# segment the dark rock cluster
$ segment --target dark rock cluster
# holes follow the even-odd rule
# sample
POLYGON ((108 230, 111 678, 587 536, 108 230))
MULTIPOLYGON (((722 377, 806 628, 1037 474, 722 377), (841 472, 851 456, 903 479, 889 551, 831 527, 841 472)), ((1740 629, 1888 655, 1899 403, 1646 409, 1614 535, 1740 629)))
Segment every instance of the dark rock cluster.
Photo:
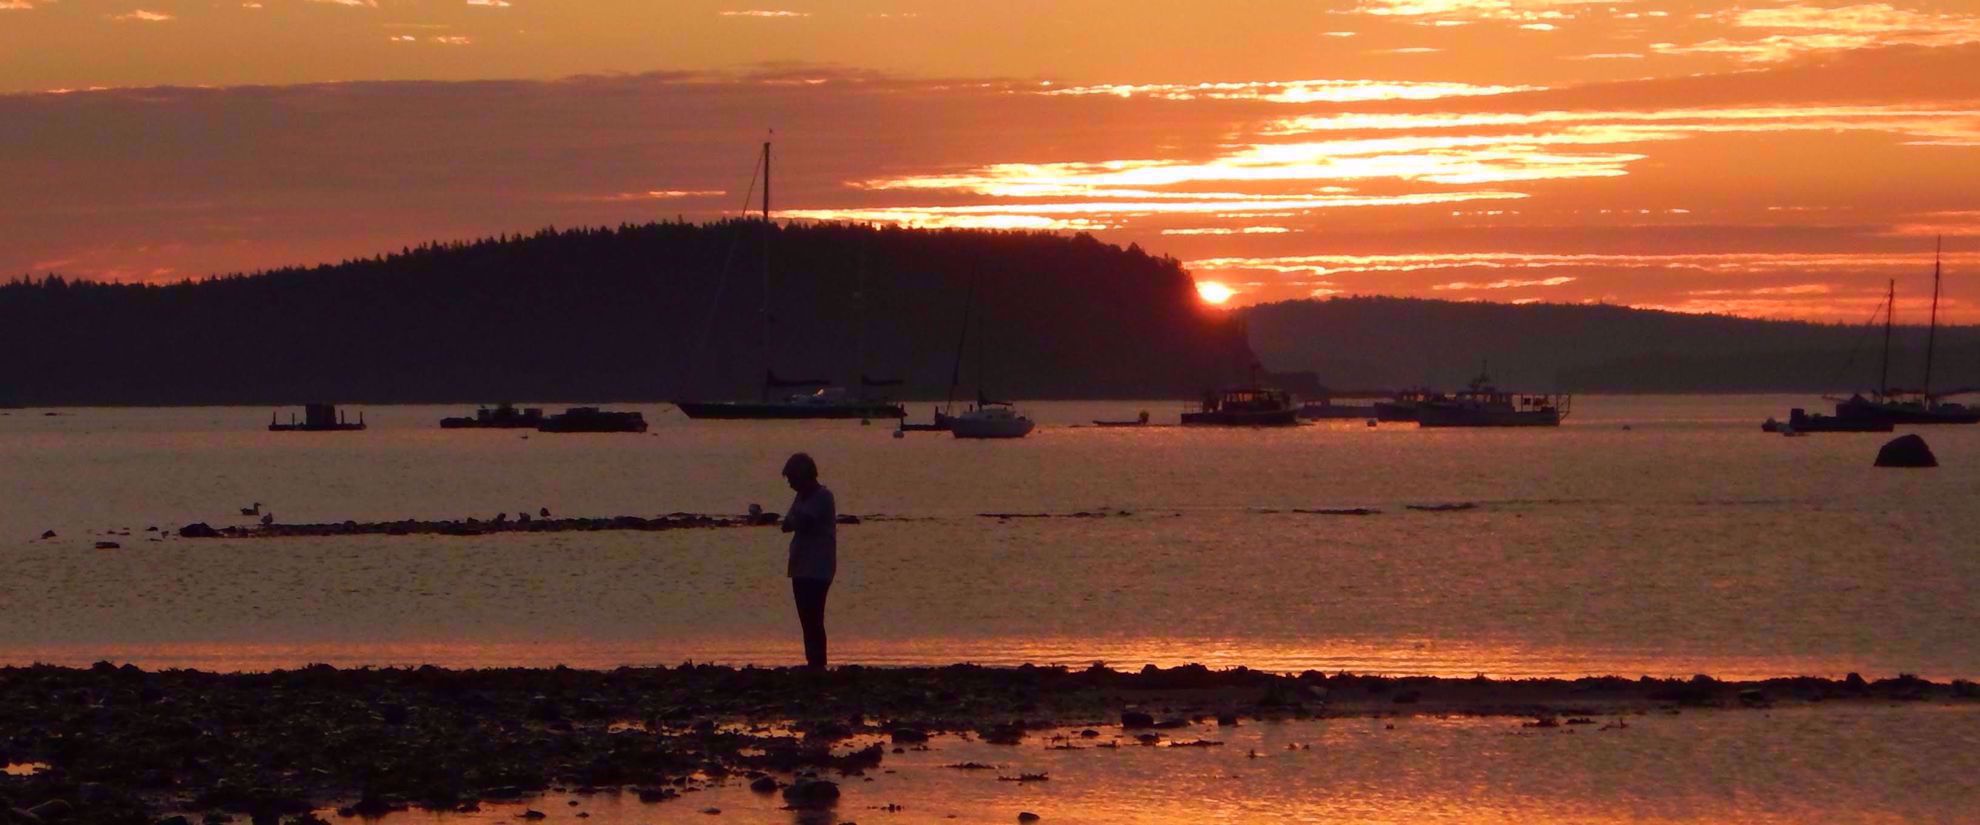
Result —
POLYGON ((661 805, 713 782, 735 779, 803 805, 828 805, 838 789, 827 776, 857 776, 882 764, 887 742, 916 747, 931 733, 968 733, 1015 745, 1035 731, 1067 725, 1161 729, 1189 720, 1398 714, 1395 697, 1410 694, 1409 712, 1589 717, 1671 706, 1758 708, 1794 701, 1980 701, 1972 683, 1939 684, 1909 676, 1881 680, 1800 678, 1747 682, 1614 678, 1508 681, 1208 669, 1199 665, 1125 672, 1105 668, 840 668, 826 673, 686 664, 676 668, 447 670, 438 668, 341 670, 322 665, 267 673, 152 672, 102 662, 86 670, 45 666, 0 669, 0 763, 37 765, 33 773, 0 776, 0 812, 12 821, 151 822, 166 814, 309 822, 310 811, 330 807, 352 816, 376 816, 401 809, 472 810, 482 800, 527 800, 547 790, 620 789, 661 805))
POLYGON ((295 524, 272 523, 249 526, 230 526, 216 529, 203 522, 185 525, 177 532, 183 538, 275 538, 365 535, 430 535, 475 536, 509 532, 540 533, 620 530, 647 531, 775 525, 779 521, 773 513, 766 519, 736 518, 677 512, 648 518, 636 516, 515 520, 500 519, 406 520, 383 522, 346 521, 337 523, 295 524))

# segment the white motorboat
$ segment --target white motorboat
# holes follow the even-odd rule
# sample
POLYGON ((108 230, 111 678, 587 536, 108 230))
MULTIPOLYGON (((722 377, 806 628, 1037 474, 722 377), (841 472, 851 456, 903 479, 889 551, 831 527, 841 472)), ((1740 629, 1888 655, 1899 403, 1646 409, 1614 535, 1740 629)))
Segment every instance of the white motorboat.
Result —
POLYGON ((949 429, 956 438, 1020 438, 1029 434, 1036 426, 1032 420, 1018 413, 1013 406, 1006 402, 984 401, 971 409, 949 419, 949 429))

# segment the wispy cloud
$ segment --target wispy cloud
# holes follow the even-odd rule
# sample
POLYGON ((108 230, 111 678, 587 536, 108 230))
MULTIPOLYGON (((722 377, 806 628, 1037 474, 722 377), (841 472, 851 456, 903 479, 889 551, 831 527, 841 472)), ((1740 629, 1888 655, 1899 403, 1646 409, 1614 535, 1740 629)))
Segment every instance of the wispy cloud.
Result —
POLYGON ((1224 200, 1096 201, 988 204, 953 206, 907 206, 831 209, 802 209, 782 211, 786 217, 810 220, 888 223, 919 227, 1081 230, 1096 230, 1119 226, 1128 218, 1167 215, 1213 216, 1226 218, 1347 208, 1414 206, 1523 198, 1519 193, 1492 191, 1462 191, 1395 195, 1333 195, 1284 200, 1261 200, 1247 203, 1224 200))
POLYGON ((564 196, 557 199, 579 202, 618 203, 657 200, 671 200, 727 196, 727 190, 682 190, 671 189, 616 193, 601 195, 582 195, 564 196))
POLYGON ((469 6, 492 7, 497 8, 509 8, 512 4, 506 0, 466 0, 466 4, 469 6))
MULTIPOLYGON (((1686 253, 1544 253, 1504 252, 1418 253, 1358 255, 1306 255, 1205 258, 1185 261, 1194 270, 1217 273, 1255 272, 1315 276, 1457 270, 1535 270, 1577 268, 1595 271, 1640 270, 1697 275, 1748 275, 1782 273, 1889 271, 1928 269, 1932 259, 1929 251, 1922 253, 1804 253, 1780 252, 1686 253)), ((1980 262, 1980 251, 1946 255, 1946 261, 1970 264, 1980 262)), ((1480 287, 1475 284, 1451 289, 1480 287)))
POLYGON ((719 12, 719 16, 728 17, 758 18, 775 19, 802 18, 811 16, 810 12, 803 12, 784 10, 727 10, 719 12))
POLYGON ((1614 7, 1627 5, 1635 0, 1361 0, 1354 11, 1363 14, 1386 17, 1434 18, 1448 20, 1493 20, 1526 21, 1541 19, 1560 19, 1570 15, 1569 10, 1579 7, 1614 7))
POLYGON ((1562 286, 1578 280, 1571 276, 1556 276, 1542 279, 1505 279, 1489 282, 1456 282, 1434 285, 1430 288, 1434 291, 1454 291, 1497 290, 1521 288, 1562 286))
POLYGON ((307 0, 312 3, 331 4, 352 7, 360 7, 377 8, 377 4, 376 0, 307 0))
POLYGON ((1295 104, 1360 102, 1390 100, 1430 100, 1452 97, 1487 96, 1539 90, 1537 86, 1472 84, 1459 82, 1314 79, 1314 80, 1140 84, 1095 84, 1050 88, 1034 93, 1049 96, 1091 96, 1100 95, 1128 98, 1139 97, 1178 101, 1201 100, 1251 100, 1295 104))
POLYGON ((1722 37, 1690 44, 1654 43, 1650 48, 1663 55, 1724 55, 1749 63, 1781 62, 1809 52, 1835 51, 1902 44, 1938 47, 1980 43, 1980 16, 1921 12, 1879 3, 1830 8, 1801 5, 1760 9, 1735 9, 1716 16, 1736 28, 1772 31, 1768 35, 1746 39, 1722 37))
MULTIPOLYGON (((771 66, 758 73, 590 76, 543 82, 369 83, 229 89, 144 88, 60 95, 0 95, 0 120, 22 132, 15 151, 0 154, 0 177, 44 196, 0 206, 0 271, 73 258, 73 273, 202 272, 331 259, 420 241, 542 226, 721 216, 739 209, 766 110, 778 113, 780 218, 1079 231, 1176 255, 1200 275, 1242 288, 1238 303, 1341 293, 1581 301, 1817 317, 1847 308, 1889 277, 1930 276, 1931 234, 1947 236, 1949 273, 1980 264, 1968 247, 1980 233, 1962 142, 1980 141, 1980 47, 1879 49, 1719 72, 1615 82, 1552 85, 1306 80, 1061 85, 1004 79, 915 80, 812 64, 771 66), (115 128, 205 136, 161 157, 91 140, 115 128), (185 238, 184 247, 136 250, 135 236, 185 238), (232 129, 242 107, 307 116, 269 117, 232 129)), ((404 54, 479 30, 369 29, 405 40, 404 54)), ((1952 278, 1946 307, 1962 322, 1980 321, 1979 290, 1952 278)), ((1484 24, 1500 38, 1534 44, 1562 40, 1484 24)), ((1368 37, 1425 35, 1393 25, 1368 37)), ((699 9, 703 27, 728 24, 699 9)), ((1683 22, 1708 34, 1719 21, 1683 22)))
POLYGON ((148 11, 148 10, 139 9, 123 14, 111 15, 109 19, 120 22, 145 22, 149 23, 166 22, 175 19, 171 14, 148 11))
POLYGON ((1252 235, 1285 234, 1297 231, 1283 226, 1262 226, 1224 227, 1172 228, 1162 230, 1161 234, 1169 236, 1206 235, 1220 236, 1233 235, 1252 235))

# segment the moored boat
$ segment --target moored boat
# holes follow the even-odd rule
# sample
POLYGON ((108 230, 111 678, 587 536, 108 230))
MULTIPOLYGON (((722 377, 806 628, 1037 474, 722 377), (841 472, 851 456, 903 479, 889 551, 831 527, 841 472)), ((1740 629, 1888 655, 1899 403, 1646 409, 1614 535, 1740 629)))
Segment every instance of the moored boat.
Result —
POLYGON ((1362 419, 1379 418, 1378 405, 1374 404, 1357 405, 1353 404, 1335 404, 1332 398, 1324 397, 1317 401, 1302 403, 1298 409, 1299 418, 1321 420, 1344 419, 1362 419))
POLYGON ((1944 400, 1945 396, 1971 392, 1964 390, 1935 395, 1931 388, 1936 335, 1936 318, 1942 272, 1939 255, 1935 253, 1934 287, 1922 387, 1917 389, 1895 389, 1889 383, 1890 340, 1894 318, 1894 279, 1890 281, 1885 304, 1885 322, 1883 356, 1878 388, 1867 397, 1859 393, 1838 402, 1834 410, 1837 418, 1861 421, 1881 421, 1893 424, 1980 424, 1980 409, 1944 400))
POLYGON ((495 408, 479 407, 473 417, 447 417, 440 420, 440 426, 447 429, 480 428, 494 429, 537 428, 543 423, 545 417, 542 408, 529 408, 519 409, 508 403, 500 403, 495 408))
POLYGON ((899 403, 856 398, 850 395, 842 387, 821 387, 809 393, 792 394, 781 400, 755 401, 676 401, 674 405, 690 418, 703 419, 867 419, 876 418, 903 419, 907 413, 899 403))
POLYGON ((571 407, 563 413, 549 416, 537 427, 540 432, 555 433, 585 433, 646 432, 648 426, 641 413, 635 411, 625 412, 600 410, 596 407, 571 407))
POLYGON ((905 417, 901 418, 898 430, 905 432, 944 432, 949 431, 954 417, 938 407, 932 411, 931 423, 909 423, 905 417))
POLYGON ((1298 410, 1290 393, 1276 389, 1254 386, 1228 388, 1220 392, 1206 392, 1199 411, 1182 413, 1181 424, 1188 425, 1233 426, 1295 426, 1299 424, 1298 410))
POLYGON ((1761 425, 1764 432, 1788 434, 1802 434, 1818 432, 1891 432, 1894 428, 1892 422, 1869 419, 1857 419, 1817 414, 1807 414, 1803 408, 1792 408, 1787 422, 1782 422, 1769 418, 1761 425))
POLYGON ((279 422, 272 412, 268 429, 272 432, 309 432, 360 431, 368 429, 361 411, 358 421, 350 422, 332 403, 311 403, 305 405, 304 419, 298 421, 292 412, 287 423, 279 422))
POLYGON ((980 399, 978 404, 966 411, 948 419, 949 431, 958 439, 996 439, 1019 438, 1026 436, 1034 429, 1034 421, 1018 413, 1013 405, 1008 402, 980 399))
POLYGON ((1392 422, 1412 422, 1417 420, 1417 410, 1420 405, 1433 401, 1444 400, 1449 397, 1441 392, 1425 388, 1405 390, 1386 400, 1378 401, 1371 405, 1373 409, 1373 418, 1379 421, 1392 422))
POLYGON ((1878 420, 1893 424, 1969 424, 1980 423, 1980 409, 1949 401, 1922 391, 1909 391, 1892 389, 1867 398, 1859 394, 1836 404, 1836 417, 1857 420, 1878 420))
POLYGON ((1113 420, 1093 419, 1092 424, 1098 427, 1134 427, 1147 426, 1150 419, 1149 413, 1144 410, 1139 412, 1137 418, 1128 420, 1113 420))
MULTIPOLYGON (((781 380, 767 365, 760 400, 674 401, 675 406, 687 417, 695 419, 840 419, 905 418, 905 410, 889 400, 864 397, 867 389, 898 386, 903 382, 895 379, 873 379, 861 373, 861 396, 854 396, 822 379, 781 380), (813 387, 812 391, 772 398, 774 391, 813 387)), ((771 243, 776 227, 772 219, 770 195, 771 143, 765 142, 761 149, 762 203, 761 224, 763 248, 761 258, 765 300, 761 315, 763 325, 764 363, 772 364, 770 296, 775 293, 772 286, 771 243)))
POLYGON ((1503 391, 1493 385, 1488 375, 1482 373, 1471 381, 1467 388, 1446 398, 1427 400, 1416 405, 1416 419, 1421 427, 1493 427, 1558 426, 1569 410, 1572 398, 1568 394, 1522 393, 1503 391))

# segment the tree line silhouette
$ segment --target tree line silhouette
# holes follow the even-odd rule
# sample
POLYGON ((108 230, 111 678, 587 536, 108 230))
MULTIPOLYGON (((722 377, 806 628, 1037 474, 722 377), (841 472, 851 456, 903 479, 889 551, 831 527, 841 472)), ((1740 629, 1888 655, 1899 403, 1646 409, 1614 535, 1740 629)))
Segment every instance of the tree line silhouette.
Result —
MULTIPOLYGON (((1591 392, 1848 392, 1875 388, 1881 359, 1881 326, 1767 320, 1634 309, 1609 305, 1541 304, 1518 305, 1383 297, 1354 297, 1263 304, 1246 310, 1250 342, 1263 360, 1278 369, 1312 371, 1324 385, 1339 388, 1434 386, 1448 389, 1464 385, 1489 360, 1489 371, 1502 387, 1591 392)), ((1932 385, 1939 390, 1980 386, 1980 327, 1939 327, 1932 385)), ((1915 389, 1922 382, 1926 328, 1903 325, 1893 336, 1890 377, 1893 385, 1915 389)))
POLYGON ((162 284, 100 283, 52 276, 21 278, 0 287, 0 330, 8 345, 0 385, 18 403, 41 405, 350 402, 474 402, 500 400, 649 400, 757 397, 766 369, 784 376, 824 376, 857 388, 861 375, 906 379, 894 397, 936 398, 947 393, 966 296, 974 283, 975 320, 962 377, 971 390, 979 378, 992 395, 1040 398, 1184 396, 1234 377, 1251 361, 1239 323, 1200 304, 1189 276, 1175 259, 1102 243, 1088 235, 728 221, 706 224, 672 222, 544 231, 463 242, 435 242, 372 258, 162 284))

